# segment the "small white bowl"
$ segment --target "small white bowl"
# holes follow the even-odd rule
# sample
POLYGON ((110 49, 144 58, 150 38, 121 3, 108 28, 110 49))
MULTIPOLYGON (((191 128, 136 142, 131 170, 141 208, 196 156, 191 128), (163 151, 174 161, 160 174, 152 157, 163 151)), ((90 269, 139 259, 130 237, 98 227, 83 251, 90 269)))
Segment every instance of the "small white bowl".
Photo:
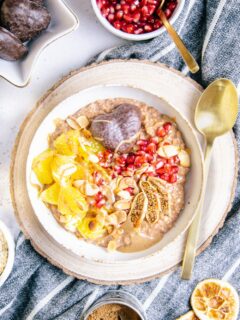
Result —
MULTIPOLYGON (((115 35, 121 38, 128 40, 135 41, 139 41, 148 40, 156 37, 160 35, 164 32, 166 31, 164 27, 160 27, 160 28, 152 32, 137 35, 133 34, 129 34, 123 31, 116 29, 102 14, 97 4, 97 0, 91 0, 92 6, 97 17, 101 24, 109 31, 115 35)), ((178 18, 184 6, 185 0, 178 0, 178 4, 169 20, 169 21, 172 25, 178 18)))
POLYGON ((11 83, 19 87, 23 87, 28 84, 32 73, 33 68, 37 60, 44 48, 45 48, 54 41, 76 29, 79 23, 77 17, 67 5, 61 0, 56 0, 52 1, 48 0, 46 2, 46 6, 51 15, 51 22, 49 26, 46 30, 41 32, 39 36, 28 43, 27 46, 29 50, 28 54, 24 58, 17 61, 7 61, 0 59, 0 76, 4 78, 11 83))
POLYGON ((14 262, 15 252, 15 244, 12 236, 10 231, 6 225, 1 221, 0 222, 0 230, 2 231, 5 238, 7 242, 8 248, 8 258, 7 263, 3 272, 0 276, 0 287, 2 286, 9 276, 12 270, 14 262))

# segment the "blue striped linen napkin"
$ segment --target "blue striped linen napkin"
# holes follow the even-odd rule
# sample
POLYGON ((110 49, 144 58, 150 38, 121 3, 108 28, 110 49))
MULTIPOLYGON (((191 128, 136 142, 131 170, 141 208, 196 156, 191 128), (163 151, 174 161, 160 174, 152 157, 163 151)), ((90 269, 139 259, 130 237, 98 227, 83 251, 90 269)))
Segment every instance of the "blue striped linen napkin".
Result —
MULTIPOLYGON (((147 313, 149 320, 172 320, 189 310, 189 299, 192 291, 196 284, 203 279, 213 277, 230 281, 240 293, 240 215, 238 214, 240 194, 239 184, 238 186, 233 208, 229 214, 224 227, 214 239, 211 245, 197 258, 194 275, 191 281, 180 281, 180 269, 159 279, 137 285, 123 286, 101 286, 78 280, 65 274, 57 268, 51 265, 34 251, 30 244, 22 234, 18 237, 15 264, 12 274, 0 290, 0 320, 47 320, 54 319, 63 320, 78 319, 80 313, 88 308, 94 300, 110 289, 122 289, 132 293, 141 301, 147 313)), ((204 86, 205 86, 218 77, 227 77, 231 79, 238 85, 240 81, 240 0, 186 0, 184 9, 175 25, 188 47, 201 65, 201 71, 192 77, 204 86)), ((175 47, 167 35, 163 34, 159 37, 147 42, 134 44, 130 43, 119 48, 110 49, 95 57, 91 62, 120 58, 125 59, 133 58, 164 62, 188 75, 188 71, 175 47)), ((238 121, 235 131, 238 142, 240 142, 240 122, 238 121)))

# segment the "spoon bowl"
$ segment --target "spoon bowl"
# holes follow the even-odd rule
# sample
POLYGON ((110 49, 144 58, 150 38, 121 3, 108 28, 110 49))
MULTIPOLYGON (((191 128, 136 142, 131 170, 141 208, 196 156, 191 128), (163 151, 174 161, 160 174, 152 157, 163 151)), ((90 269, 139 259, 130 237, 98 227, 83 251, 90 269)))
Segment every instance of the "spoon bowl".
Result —
POLYGON ((230 80, 226 79, 218 79, 211 84, 204 92, 201 97, 197 105, 195 113, 195 123, 199 131, 205 136, 207 140, 212 141, 217 137, 222 135, 226 133, 231 130, 233 126, 236 121, 238 112, 238 97, 236 89, 234 85, 230 80))

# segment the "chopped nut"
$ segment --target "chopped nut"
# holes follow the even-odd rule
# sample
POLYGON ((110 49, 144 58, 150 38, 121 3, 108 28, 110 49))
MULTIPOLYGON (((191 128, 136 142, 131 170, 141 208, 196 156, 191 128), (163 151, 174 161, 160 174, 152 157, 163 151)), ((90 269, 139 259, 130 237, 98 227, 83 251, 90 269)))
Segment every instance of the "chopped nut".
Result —
POLYGON ((180 161, 180 165, 184 167, 188 167, 186 168, 190 167, 190 156, 188 152, 184 150, 181 150, 178 155, 180 161))
POLYGON ((92 196, 97 194, 99 190, 99 187, 94 184, 89 184, 91 183, 87 182, 85 184, 85 194, 88 196, 92 196))
POLYGON ((132 198, 132 197, 129 192, 125 190, 122 190, 118 192, 117 195, 121 198, 127 200, 133 199, 132 198))
POLYGON ((80 117, 76 118, 76 121, 80 128, 83 129, 87 128, 89 124, 89 121, 87 117, 85 116, 78 116, 80 117))
POLYGON ((161 146, 157 151, 157 153, 161 156, 165 158, 170 158, 174 156, 178 155, 179 149, 177 146, 173 145, 163 145, 165 146, 161 146))
POLYGON ((129 200, 119 200, 114 203, 114 207, 119 210, 125 210, 130 209, 131 205, 131 201, 129 200))
POLYGON ((67 124, 73 129, 78 130, 80 128, 77 122, 76 123, 76 119, 72 117, 68 117, 66 120, 67 124))
POLYGON ((103 189, 103 195, 104 193, 107 198, 108 202, 112 203, 111 204, 115 202, 115 196, 112 188, 110 187, 112 186, 104 186, 103 189))
POLYGON ((129 177, 125 177, 121 179, 118 185, 118 190, 120 191, 128 188, 129 187, 136 189, 137 187, 136 182, 133 178, 129 177))

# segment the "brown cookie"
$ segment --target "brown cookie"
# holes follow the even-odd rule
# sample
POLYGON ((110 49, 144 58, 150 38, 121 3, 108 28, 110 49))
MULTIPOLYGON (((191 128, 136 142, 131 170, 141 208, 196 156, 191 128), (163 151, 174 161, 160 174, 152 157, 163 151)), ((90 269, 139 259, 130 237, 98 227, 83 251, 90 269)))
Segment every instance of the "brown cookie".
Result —
POLYGON ((1 10, 1 20, 4 27, 5 27, 18 37, 23 42, 30 40, 39 34, 41 31, 46 29, 50 23, 51 17, 49 13, 46 8, 39 4, 39 0, 35 1, 25 0, 4 0, 1 10))
POLYGON ((1 27, 0 28, 0 58, 6 60, 13 61, 17 60, 21 58, 26 54, 28 50, 27 49, 21 42, 17 37, 7 30, 1 27))

